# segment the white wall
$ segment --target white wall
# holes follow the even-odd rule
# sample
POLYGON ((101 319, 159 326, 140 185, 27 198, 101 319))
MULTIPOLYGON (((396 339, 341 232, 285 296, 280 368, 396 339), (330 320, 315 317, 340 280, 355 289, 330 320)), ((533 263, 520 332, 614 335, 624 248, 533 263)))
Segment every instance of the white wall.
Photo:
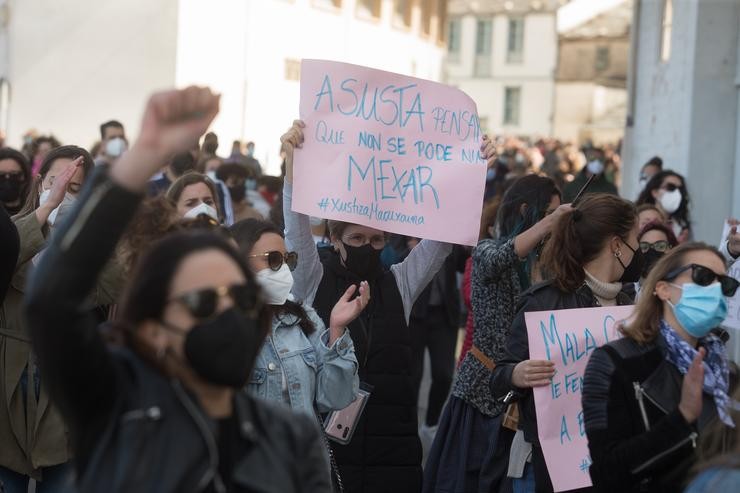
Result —
POLYGON ((553 133, 553 107, 555 95, 554 73, 557 61, 557 40, 555 15, 534 13, 525 16, 523 63, 506 63, 509 16, 497 15, 493 17, 491 77, 476 77, 474 73, 477 20, 476 16, 468 15, 461 17, 461 48, 458 60, 447 60, 445 67, 446 81, 468 93, 477 103, 479 115, 488 122, 487 131, 495 133, 536 136, 547 136, 553 133), (503 125, 505 87, 521 87, 521 97, 519 126, 503 125))
POLYGON ((659 43, 662 2, 652 1, 642 2, 638 39, 634 126, 627 129, 625 147, 625 190, 629 197, 635 196, 637 176, 643 163, 656 154, 663 158, 664 166, 685 175, 694 202, 691 209, 695 238, 713 243, 717 243, 725 216, 740 214, 740 189, 733 186, 740 173, 736 144, 738 109, 738 25, 740 18, 739 2, 674 0, 674 22, 671 57, 667 63, 659 62, 659 43))
POLYGON ((273 174, 279 171, 279 138, 298 115, 299 82, 285 80, 285 59, 321 58, 348 62, 433 80, 440 79, 443 47, 417 34, 421 16, 416 10, 411 30, 393 28, 390 21, 392 1, 384 0, 381 20, 365 20, 356 18, 354 0, 345 0, 341 12, 312 7, 310 0, 180 0, 180 22, 177 79, 178 84, 197 82, 210 84, 223 93, 222 111, 213 126, 221 141, 220 154, 227 155, 233 139, 253 140, 256 144, 256 156, 273 174), (217 26, 218 31, 204 28, 204 24, 217 26))
POLYGON ((136 133, 142 109, 150 91, 174 85, 177 0, 68 0, 60 1, 38 0, 10 0, 8 38, 9 65, 7 75, 11 84, 8 145, 20 146, 22 134, 30 128, 35 128, 44 133, 52 132, 63 142, 89 147, 99 136, 99 124, 111 118, 122 120, 130 136, 136 133))

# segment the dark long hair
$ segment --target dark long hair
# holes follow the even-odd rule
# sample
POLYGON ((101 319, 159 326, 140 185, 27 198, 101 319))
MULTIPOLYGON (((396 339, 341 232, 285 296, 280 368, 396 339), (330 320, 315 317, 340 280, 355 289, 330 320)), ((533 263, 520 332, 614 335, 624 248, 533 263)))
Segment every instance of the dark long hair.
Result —
POLYGON ((547 271, 551 273, 556 287, 564 292, 572 292, 578 289, 585 281, 584 265, 596 258, 604 246, 612 237, 617 236, 625 241, 637 220, 636 209, 631 202, 609 194, 596 193, 586 195, 573 212, 562 216, 553 228, 550 240, 545 245, 542 256, 542 261, 547 271))
POLYGON ((50 170, 55 161, 59 159, 64 158, 73 160, 81 156, 84 158, 81 164, 85 181, 89 177, 94 167, 94 160, 87 150, 77 146, 71 145, 67 145, 53 148, 47 155, 42 163, 38 176, 34 179, 24 205, 17 217, 24 217, 38 208, 39 204, 40 192, 41 184, 50 170))
MULTIPOLYGON (((239 246, 239 249, 245 259, 250 255, 254 246, 264 234, 271 233, 284 237, 282 231, 272 223, 262 220, 250 218, 235 223, 230 229, 233 236, 239 246)), ((287 300, 283 306, 269 306, 268 309, 273 309, 274 315, 280 318, 283 314, 292 315, 299 319, 299 324, 304 334, 309 335, 313 333, 316 329, 302 305, 293 301, 287 300)))
MULTIPOLYGON (((124 331, 127 343, 134 351, 145 359, 156 364, 157 359, 152 350, 142 343, 138 335, 138 328, 146 320, 161 320, 170 295, 172 281, 185 258, 194 253, 209 250, 216 250, 226 255, 236 263, 249 285, 259 292, 259 288, 252 274, 243 258, 227 240, 216 234, 198 231, 176 233, 167 236, 158 242, 140 259, 123 296, 117 315, 116 326, 124 331)), ((265 335, 268 329, 269 318, 265 315, 264 310, 260 317, 260 325, 265 335)))
POLYGON ((527 230, 543 218, 553 196, 562 197, 554 181, 550 178, 532 174, 517 179, 508 189, 504 195, 497 213, 498 236, 502 239, 508 240, 527 230), (526 204, 526 209, 522 215, 521 208, 526 204))
POLYGON ((635 205, 640 206, 644 204, 656 204, 656 200, 652 193, 653 192, 660 189, 665 178, 673 176, 681 180, 681 185, 680 189, 682 196, 682 201, 680 207, 670 216, 677 220, 681 226, 685 228, 690 227, 690 217, 689 212, 690 198, 686 184, 685 178, 681 175, 671 170, 663 170, 652 176, 639 196, 635 205))

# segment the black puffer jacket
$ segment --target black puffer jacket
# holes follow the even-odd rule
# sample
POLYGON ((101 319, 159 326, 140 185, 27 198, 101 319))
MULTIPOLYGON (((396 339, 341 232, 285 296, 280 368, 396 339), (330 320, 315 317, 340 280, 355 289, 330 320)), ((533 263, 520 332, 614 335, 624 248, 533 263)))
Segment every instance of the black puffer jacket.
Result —
MULTIPOLYGON (((371 281, 371 302, 361 316, 348 327, 357 350, 361 381, 375 387, 350 444, 333 446, 346 491, 354 493, 411 493, 420 491, 422 478, 422 451, 418 433, 417 401, 413 383, 411 351, 411 332, 405 320, 403 302, 394 276, 391 272, 379 273, 371 281)), ((324 274, 313 305, 327 325, 335 302, 351 284, 358 284, 361 280, 341 265, 337 253, 328 253, 324 258, 324 274)))
POLYGON ((317 424, 308 417, 298 416, 238 392, 233 400, 235 414, 229 419, 217 422, 208 418, 196 400, 176 381, 169 380, 130 351, 109 351, 97 331, 95 322, 84 308, 86 298, 137 207, 140 197, 116 185, 99 167, 86 186, 74 212, 55 234, 33 275, 27 295, 26 313, 43 378, 71 430, 77 466, 79 492, 224 492, 228 483, 231 492, 330 492, 329 468, 317 424), (222 450, 229 459, 222 464, 219 455, 222 450))
POLYGON ((701 416, 697 423, 689 424, 678 410, 683 376, 665 357, 665 341, 660 335, 653 344, 640 345, 628 337, 612 342, 594 351, 590 358, 585 372, 582 397, 585 427, 592 461, 590 473, 596 492, 683 492, 684 483, 696 458, 695 449, 698 433, 717 416, 714 400, 705 392, 701 416))

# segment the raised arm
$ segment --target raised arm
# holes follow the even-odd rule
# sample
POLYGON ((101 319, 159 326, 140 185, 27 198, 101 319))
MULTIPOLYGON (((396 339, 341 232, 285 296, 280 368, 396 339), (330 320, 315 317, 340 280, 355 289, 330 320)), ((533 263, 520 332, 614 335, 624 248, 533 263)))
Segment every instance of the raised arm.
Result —
POLYGON ((292 211, 293 175, 293 163, 294 149, 302 147, 304 122, 296 120, 290 130, 281 137, 283 148, 286 153, 286 173, 283 192, 283 207, 285 226, 285 238, 287 250, 298 253, 298 265, 293 273, 294 282, 293 295, 299 300, 310 306, 312 305, 324 272, 311 231, 309 217, 292 211))
POLYGON ((77 431, 111 410, 119 390, 117 373, 110 355, 97 331, 96 323, 86 308, 86 300, 144 194, 148 180, 171 154, 188 149, 206 129, 218 110, 218 98, 209 91, 192 87, 182 91, 171 91, 154 95, 149 101, 142 125, 142 134, 132 148, 113 165, 109 173, 99 168, 88 182, 73 211, 73 219, 63 223, 54 235, 32 276, 27 291, 25 310, 39 364, 53 399, 57 402, 68 423, 77 431))
POLYGON ((413 305, 418 297, 437 273, 453 249, 453 245, 429 240, 422 240, 409 254, 403 262, 390 266, 396 280, 403 302, 405 317, 408 324, 413 305))

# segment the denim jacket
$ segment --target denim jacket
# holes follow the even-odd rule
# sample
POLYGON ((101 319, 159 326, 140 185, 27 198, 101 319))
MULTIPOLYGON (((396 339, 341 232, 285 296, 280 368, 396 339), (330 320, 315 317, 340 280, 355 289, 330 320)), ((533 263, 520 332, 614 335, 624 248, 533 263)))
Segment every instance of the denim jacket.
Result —
POLYGON ((293 410, 314 415, 316 407, 321 413, 345 408, 356 398, 359 387, 358 364, 352 339, 348 330, 329 348, 329 332, 312 307, 304 306, 306 312, 317 330, 307 337, 298 324, 298 318, 292 315, 273 316, 272 328, 258 356, 248 387, 250 393, 260 398, 277 402, 286 402, 285 393, 293 410), (284 391, 283 373, 287 387, 284 391))

